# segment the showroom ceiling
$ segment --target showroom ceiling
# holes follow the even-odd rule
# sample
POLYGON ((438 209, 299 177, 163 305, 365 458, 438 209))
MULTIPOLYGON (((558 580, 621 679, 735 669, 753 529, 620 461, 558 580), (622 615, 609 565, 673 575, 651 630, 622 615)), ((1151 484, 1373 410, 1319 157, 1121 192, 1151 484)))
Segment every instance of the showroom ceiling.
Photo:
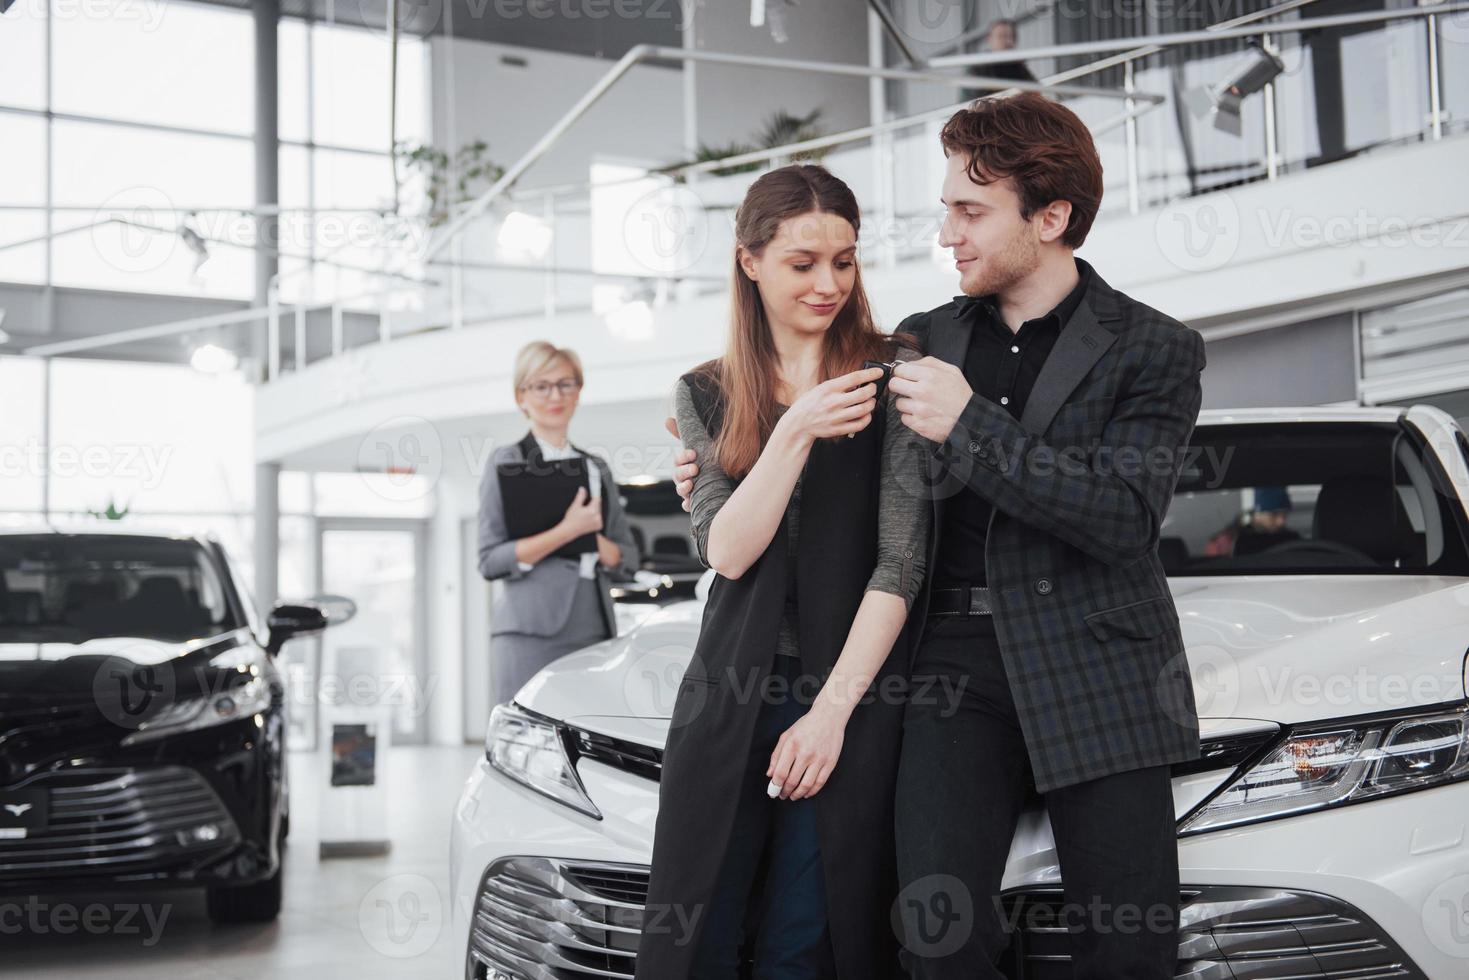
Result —
MULTIPOLYGON (((566 0, 399 0, 397 20, 403 33, 419 36, 448 34, 452 21, 452 36, 508 45, 609 59, 617 59, 638 43, 680 46, 681 4, 686 0, 580 0, 574 4, 566 0), (635 12, 637 16, 619 15, 617 11, 635 12)), ((283 15, 382 28, 387 24, 388 0, 280 0, 283 15)), ((193 0, 238 9, 250 9, 252 0, 193 0)))

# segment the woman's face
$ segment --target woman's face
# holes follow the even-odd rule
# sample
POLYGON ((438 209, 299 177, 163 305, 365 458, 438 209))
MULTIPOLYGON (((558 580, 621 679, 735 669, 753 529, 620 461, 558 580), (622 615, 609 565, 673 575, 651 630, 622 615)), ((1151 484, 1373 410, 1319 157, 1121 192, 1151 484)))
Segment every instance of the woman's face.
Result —
POLYGON ((827 330, 854 290, 856 275, 856 234, 850 222, 836 214, 815 211, 783 220, 776 234, 758 257, 739 247, 741 267, 756 284, 770 325, 802 333, 821 333, 827 330))
POLYGON ((517 403, 533 423, 543 428, 566 429, 578 404, 580 387, 570 364, 558 357, 541 372, 530 377, 525 384, 516 394, 517 403))

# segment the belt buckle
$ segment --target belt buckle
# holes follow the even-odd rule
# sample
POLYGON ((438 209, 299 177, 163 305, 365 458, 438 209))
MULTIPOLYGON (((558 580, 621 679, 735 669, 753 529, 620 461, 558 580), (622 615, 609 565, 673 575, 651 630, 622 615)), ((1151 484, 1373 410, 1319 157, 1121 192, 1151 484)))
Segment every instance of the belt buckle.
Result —
POLYGON ((989 589, 985 587, 970 587, 969 592, 968 612, 970 616, 992 614, 989 589))

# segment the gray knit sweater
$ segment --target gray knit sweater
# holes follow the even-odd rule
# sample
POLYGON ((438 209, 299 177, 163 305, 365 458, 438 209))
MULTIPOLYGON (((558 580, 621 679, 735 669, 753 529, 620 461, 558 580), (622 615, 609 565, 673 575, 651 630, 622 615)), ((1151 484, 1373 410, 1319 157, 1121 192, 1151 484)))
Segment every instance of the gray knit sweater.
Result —
MULTIPOLYGON (((901 596, 909 608, 921 589, 926 563, 931 522, 930 501, 921 491, 917 472, 908 472, 928 457, 931 444, 901 423, 900 414, 893 405, 896 395, 887 394, 879 491, 878 558, 866 588, 901 596)), ((712 521, 734 490, 735 482, 719 465, 713 450, 713 441, 697 411, 687 383, 680 379, 674 390, 674 411, 683 445, 696 452, 699 469, 691 496, 692 533, 700 559, 707 565, 708 534, 712 521)), ((794 575, 802 480, 798 478, 786 509, 785 519, 789 541, 788 558, 794 575)), ((787 607, 780 626, 777 654, 799 656, 797 609, 787 607)), ((899 359, 910 360, 919 355, 903 350, 899 359)))

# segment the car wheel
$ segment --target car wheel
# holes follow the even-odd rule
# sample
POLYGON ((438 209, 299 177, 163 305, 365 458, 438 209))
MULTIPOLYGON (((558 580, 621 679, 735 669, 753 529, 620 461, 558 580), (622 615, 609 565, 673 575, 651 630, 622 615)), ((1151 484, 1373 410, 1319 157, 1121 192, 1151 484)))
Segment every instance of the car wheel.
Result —
POLYGON ((282 884, 284 855, 275 873, 270 877, 254 884, 239 886, 214 886, 207 888, 206 895, 207 914, 212 922, 223 925, 245 923, 262 923, 274 921, 278 917, 282 904, 282 884))

